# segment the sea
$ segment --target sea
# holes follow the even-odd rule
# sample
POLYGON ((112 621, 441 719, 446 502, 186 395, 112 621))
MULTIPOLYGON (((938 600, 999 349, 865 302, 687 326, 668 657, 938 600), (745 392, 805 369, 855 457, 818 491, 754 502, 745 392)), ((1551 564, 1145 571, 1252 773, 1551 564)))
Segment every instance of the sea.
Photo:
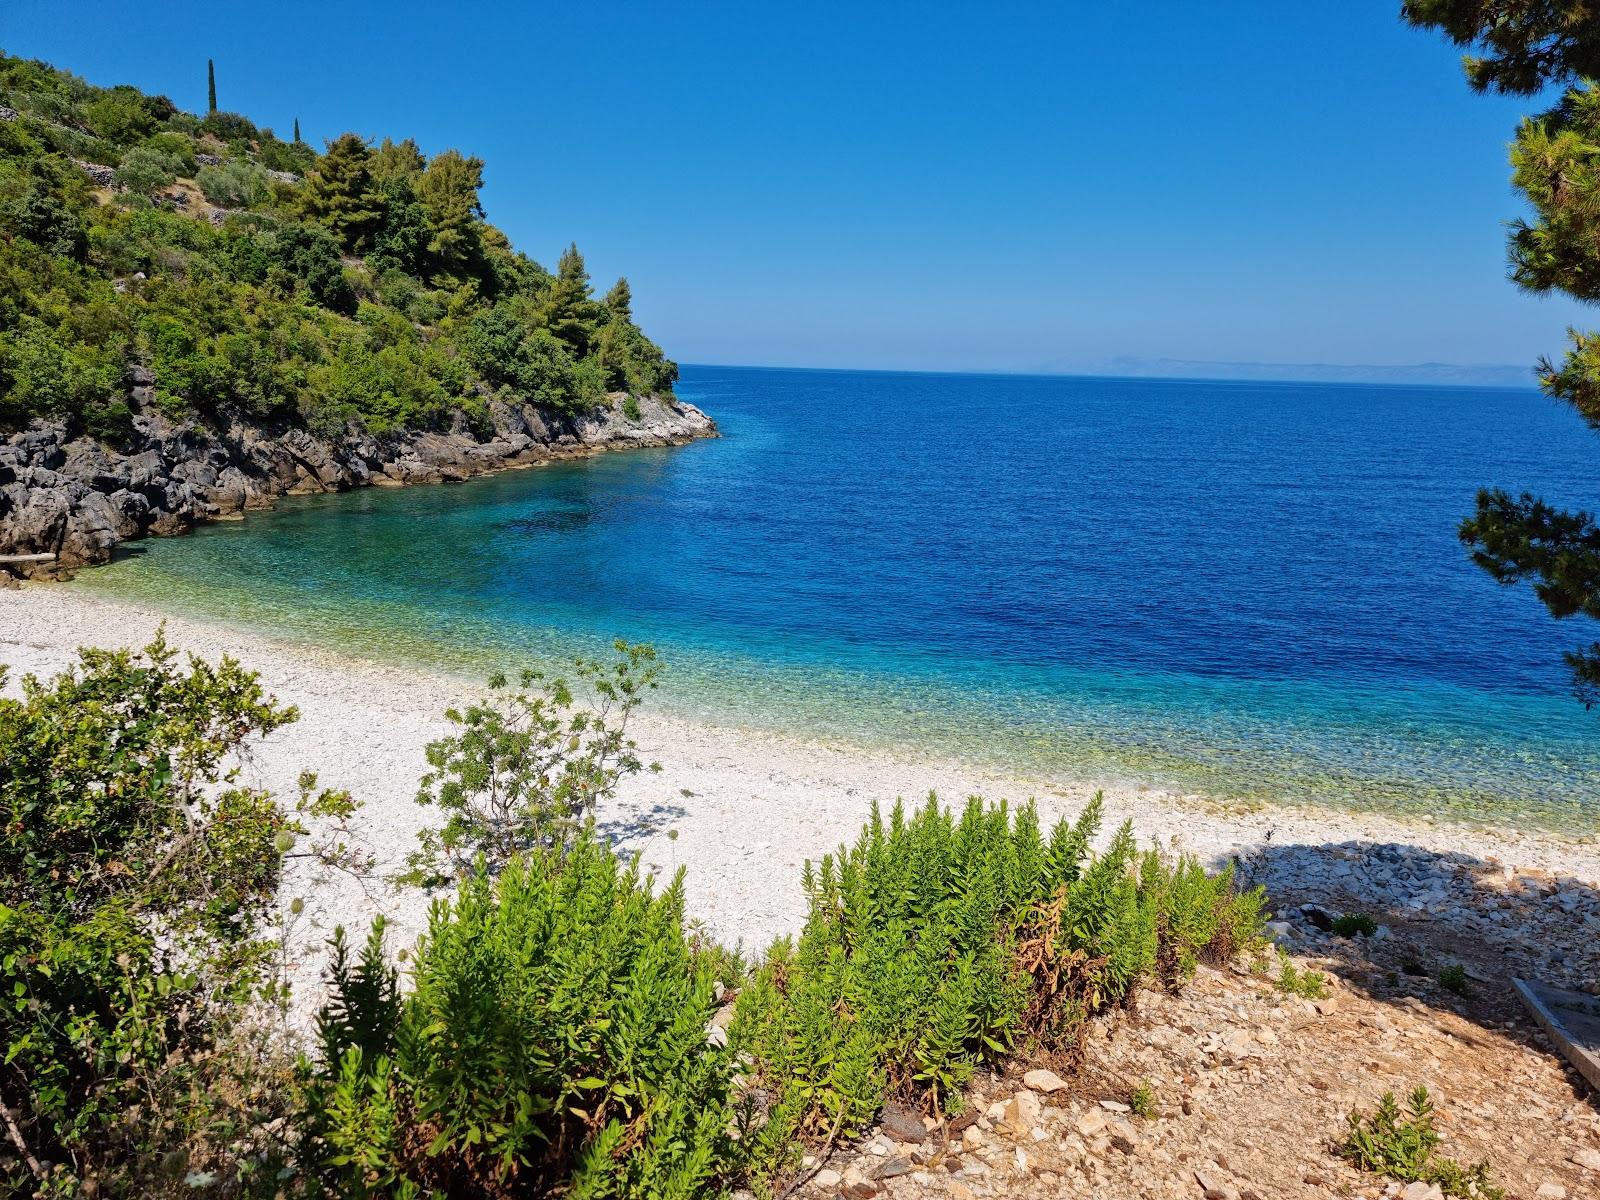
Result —
POLYGON ((685 366, 677 394, 713 415, 723 437, 680 447, 610 454, 442 485, 284 499, 275 511, 135 545, 70 585, 353 655, 479 677, 496 669, 607 654, 614 639, 653 643, 667 668, 657 707, 702 722, 796 733, 1052 779, 1182 789, 1230 803, 1300 802, 1590 833, 1600 815, 1600 717, 1574 700, 1561 652, 1594 639, 1593 626, 1552 620, 1528 587, 1503 587, 1473 565, 1456 532, 1479 487, 1500 486, 1575 506, 1594 503, 1597 441, 1573 413, 1531 389, 1132 379, 685 366))

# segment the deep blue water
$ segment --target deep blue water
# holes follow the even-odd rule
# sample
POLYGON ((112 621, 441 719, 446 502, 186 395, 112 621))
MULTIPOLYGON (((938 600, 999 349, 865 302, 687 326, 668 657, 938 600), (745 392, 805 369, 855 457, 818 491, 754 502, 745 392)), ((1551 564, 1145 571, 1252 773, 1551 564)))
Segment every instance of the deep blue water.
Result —
POLYGON ((717 417, 725 437, 683 448, 607 456, 446 486, 287 500, 277 512, 143 547, 80 583, 380 657, 416 659, 475 673, 504 658, 560 659, 618 636, 655 642, 670 666, 666 704, 714 719, 924 748, 1032 772, 1190 786, 1225 796, 1420 808, 1503 821, 1582 825, 1600 804, 1600 719, 1571 700, 1560 654, 1591 631, 1552 622, 1528 590, 1501 588, 1470 564, 1454 533, 1478 485, 1526 487, 1567 503, 1592 502, 1594 441, 1575 416, 1533 391, 807 371, 686 367, 680 393, 717 417))

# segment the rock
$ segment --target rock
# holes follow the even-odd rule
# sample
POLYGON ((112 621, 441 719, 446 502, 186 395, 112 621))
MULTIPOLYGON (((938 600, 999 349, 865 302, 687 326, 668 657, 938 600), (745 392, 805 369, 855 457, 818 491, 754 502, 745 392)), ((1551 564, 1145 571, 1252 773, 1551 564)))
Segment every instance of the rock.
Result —
POLYGON ((1566 1200, 1567 1190, 1562 1184, 1546 1181, 1539 1185, 1535 1194, 1538 1200, 1566 1200))
POLYGON ((1091 1140, 1101 1134, 1106 1128, 1108 1123, 1106 1118, 1099 1109, 1090 1109, 1077 1120, 1076 1127, 1078 1134, 1087 1140, 1091 1140))
POLYGON ((814 1175, 813 1182, 822 1189, 831 1189, 836 1187, 842 1182, 843 1176, 837 1171, 825 1168, 814 1175))
POLYGON ((1069 1085, 1052 1071, 1045 1069, 1035 1069, 1027 1072, 1023 1078, 1024 1084, 1033 1091, 1051 1094, 1067 1090, 1069 1085))
POLYGON ((885 1135, 897 1142, 919 1144, 925 1140, 926 1134, 921 1118, 898 1107, 890 1107, 885 1109, 880 1125, 885 1135))
POLYGON ((1042 1109, 1038 1096, 1029 1090, 1018 1091, 1005 1105, 1003 1113, 1000 1119, 1007 1129, 1019 1136, 1026 1136, 1031 1128, 1039 1122, 1042 1109))
POLYGON ((1438 1184, 1415 1181, 1406 1185, 1399 1193, 1400 1200, 1444 1200, 1443 1192, 1438 1184))
POLYGON ((1131 1112, 1131 1107, 1127 1104, 1119 1101, 1108 1099, 1103 1099, 1099 1101, 1099 1107, 1105 1111, 1122 1114, 1126 1114, 1131 1112))
POLYGON ((915 1165, 908 1156, 896 1156, 883 1163, 875 1173, 875 1177, 880 1180, 890 1179, 911 1173, 915 1169, 915 1165))
POLYGON ((1586 1148, 1576 1151, 1571 1157, 1571 1162, 1591 1172, 1600 1172, 1600 1152, 1592 1148, 1586 1148))

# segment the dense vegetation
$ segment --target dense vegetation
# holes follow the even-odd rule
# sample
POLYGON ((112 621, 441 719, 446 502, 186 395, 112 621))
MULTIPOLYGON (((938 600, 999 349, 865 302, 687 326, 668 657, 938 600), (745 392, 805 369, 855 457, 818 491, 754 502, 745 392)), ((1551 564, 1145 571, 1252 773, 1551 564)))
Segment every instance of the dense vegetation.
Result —
MULTIPOLYGON (((1600 302, 1600 85, 1600 21, 1590 0, 1406 0, 1402 14, 1415 25, 1439 29, 1470 53, 1463 64, 1474 89, 1532 96, 1552 85, 1570 88, 1550 111, 1522 122, 1511 148, 1512 182, 1532 205, 1534 221, 1513 220, 1508 240, 1512 280, 1533 294, 1563 293, 1586 303, 1600 302)), ((1503 583, 1531 581, 1536 594, 1556 619, 1580 616, 1600 620, 1600 525, 1589 511, 1566 512, 1530 494, 1487 488, 1477 498, 1477 512, 1461 526, 1461 537, 1480 566, 1503 583)), ((1594 428, 1600 431, 1600 334, 1569 330, 1570 347, 1562 364, 1543 359, 1538 369, 1545 392, 1572 406, 1594 428)), ((1579 697, 1590 707, 1600 701, 1600 640, 1566 655, 1579 697)))
POLYGON ((0 149, 0 431, 39 417, 63 418, 105 439, 117 439, 129 426, 127 372, 134 364, 154 370, 156 406, 170 415, 207 417, 235 412, 260 421, 301 423, 329 435, 356 423, 373 432, 439 425, 459 410, 480 423, 497 393, 574 412, 619 391, 638 395, 670 392, 677 369, 634 323, 625 279, 596 299, 575 246, 562 254, 554 274, 514 249, 485 217, 479 199, 485 163, 451 148, 426 158, 412 140, 369 142, 348 132, 318 151, 296 138, 287 142, 237 114, 213 110, 202 119, 128 86, 101 88, 42 63, 0 56, 0 149), (110 168, 108 185, 79 163, 110 168))
POLYGON ((1137 983, 1178 987, 1202 955, 1223 958, 1258 939, 1261 898, 1190 862, 1137 853, 1125 827, 1098 857, 1089 850, 1100 806, 1042 836, 1035 813, 970 801, 958 817, 936 804, 871 820, 856 843, 806 870, 809 917, 798 941, 779 941, 752 967, 684 922, 682 874, 662 888, 577 819, 634 764, 624 718, 657 671, 646 649, 622 645, 613 664, 585 664, 586 702, 612 706, 610 719, 572 734, 568 684, 544 679, 512 697, 497 691, 433 748, 432 800, 450 788, 468 829, 434 881, 448 884, 400 975, 378 924, 355 955, 338 933, 315 1044, 297 1058, 283 1016, 286 990, 272 902, 285 858, 302 855, 347 871, 369 870, 341 836, 354 802, 307 779, 293 807, 233 785, 220 768, 230 750, 294 718, 235 663, 181 665, 160 641, 139 654, 85 651, 79 667, 0 703, 0 812, 9 834, 0 855, 0 1195, 200 1196, 716 1196, 742 1186, 769 1195, 793 1178, 805 1148, 860 1131, 890 1098, 935 1114, 960 1108, 963 1083, 978 1065, 1017 1057, 1071 1063, 1090 1015, 1126 1001, 1137 983), (486 812, 476 805, 514 778, 514 798, 486 812), (516 832, 509 841, 482 836, 498 824, 516 832))

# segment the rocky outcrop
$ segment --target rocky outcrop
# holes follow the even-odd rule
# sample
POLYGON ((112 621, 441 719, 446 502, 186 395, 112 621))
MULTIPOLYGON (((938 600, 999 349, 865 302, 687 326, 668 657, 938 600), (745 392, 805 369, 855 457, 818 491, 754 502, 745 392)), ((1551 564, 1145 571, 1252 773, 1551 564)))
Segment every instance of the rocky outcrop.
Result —
MULTIPOLYGON (((72 437, 62 424, 38 422, 0 443, 0 556, 56 554, 55 562, 7 563, 0 570, 46 578, 109 559, 117 543, 144 536, 182 534, 201 521, 235 518, 249 511, 271 508, 279 496, 345 490, 360 486, 452 482, 499 469, 617 449, 681 444, 718 435, 714 422, 695 406, 667 397, 642 397, 633 418, 624 411, 624 397, 614 396, 607 405, 576 417, 536 405, 490 401, 488 430, 474 429, 460 412, 448 428, 377 436, 353 428, 337 437, 321 437, 299 427, 268 428, 237 419, 223 423, 175 422, 146 407, 135 417, 133 436, 117 450, 85 437, 72 437)), ((152 378, 136 371, 132 393, 135 403, 150 400, 152 378)))

